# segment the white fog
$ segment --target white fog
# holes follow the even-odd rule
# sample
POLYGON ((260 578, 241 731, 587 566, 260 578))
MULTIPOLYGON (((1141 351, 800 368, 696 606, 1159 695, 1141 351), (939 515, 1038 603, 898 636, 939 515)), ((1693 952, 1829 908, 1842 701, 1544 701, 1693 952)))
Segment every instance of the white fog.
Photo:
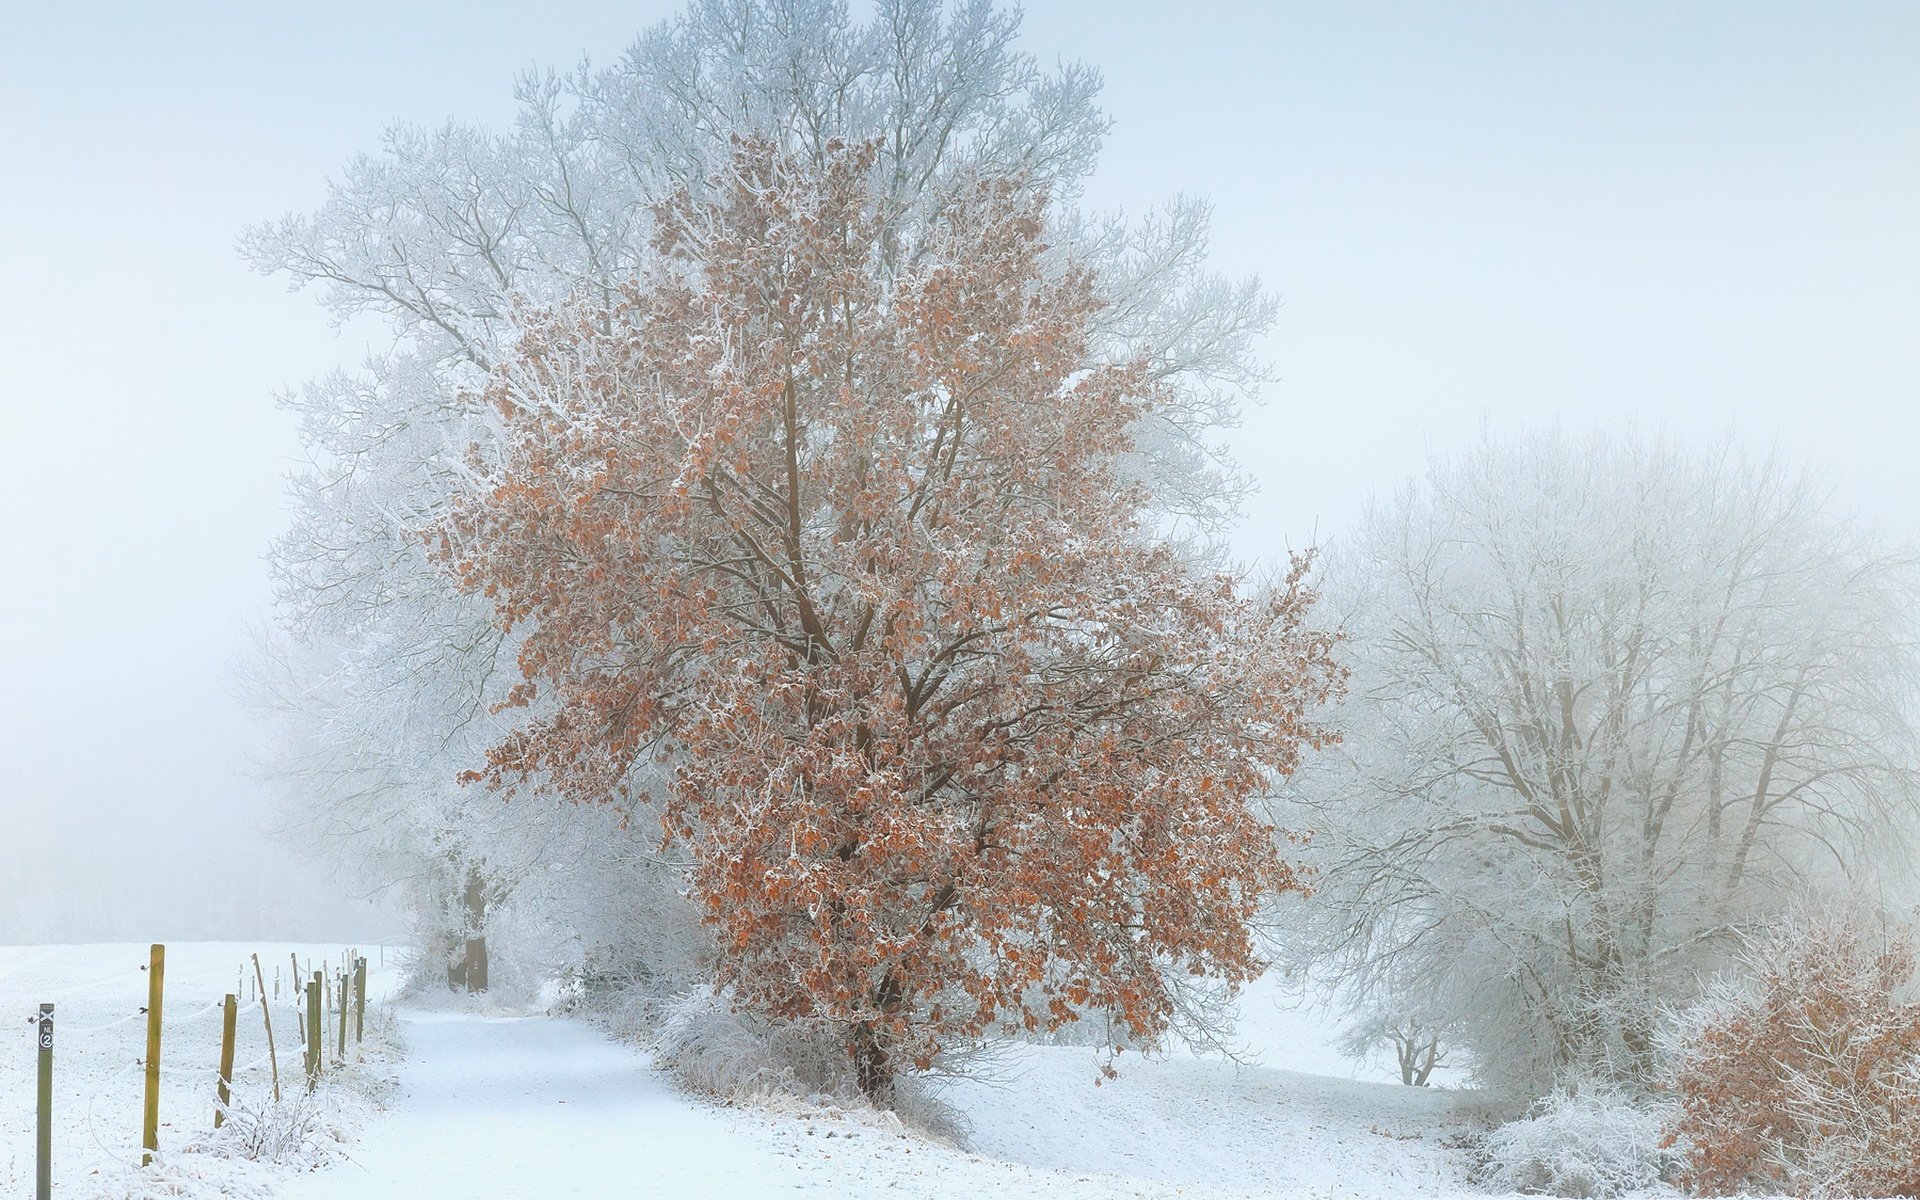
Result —
MULTIPOLYGON (((1499 1122, 1549 1095, 1608 1105, 1656 1074, 1656 1026, 1763 960, 1804 964, 1789 933, 1864 904, 1877 920, 1913 921, 1915 667, 1909 570, 1920 542, 1920 5, 645 0, 638 4, 0 5, 0 1016, 98 972, 100 943, 413 948, 375 952, 403 1024, 423 979, 475 991, 463 945, 490 904, 498 1003, 542 1012, 564 994, 664 1065, 629 1120, 692 1120, 675 1086, 738 1099, 660 1032, 745 1039, 792 1084, 845 1017, 852 1063, 808 1085, 863 1113, 846 1175, 808 1166, 805 1194, 1911 1192, 1920 1179, 1829 1161, 1745 1174, 1703 1155, 1606 1180, 1500 1168, 1499 1122), (963 182, 999 177, 1046 228, 1022 296, 1072 259, 1099 300, 1041 322, 1082 359, 1052 376, 1058 400, 1092 363, 1136 362, 1142 418, 1115 433, 1143 450, 1121 464, 1020 440, 1047 417, 996 417, 1008 442, 1057 463, 1049 514, 1070 525, 1073 497, 1106 489, 1073 536, 1055 539, 1085 622, 1117 621, 1117 595, 1172 610, 1204 591, 1146 544, 1180 489, 1210 486, 1182 457, 1223 448, 1248 490, 1206 529, 1237 584, 1197 627, 1219 640, 1215 695, 1248 699, 1244 724, 1087 786, 1141 810, 1112 816, 1116 844, 1193 800, 1164 779, 1187 772, 1236 803, 1224 828, 1321 832, 1151 949, 1198 981, 1103 980, 1106 944, 1061 922, 1103 898, 1050 893, 1048 917, 969 929, 940 984, 1004 1005, 982 1027, 893 1016, 900 962, 824 951, 810 976, 767 929, 843 911, 844 893, 786 895, 763 829, 728 824, 746 797, 835 786, 764 747, 822 737, 825 699, 790 729, 759 700, 783 694, 752 639, 765 634, 810 669, 830 638, 717 620, 606 530, 561 532, 557 513, 594 510, 627 544, 707 546, 734 526, 693 529, 662 495, 647 507, 568 491, 603 464, 641 471, 666 433, 580 399, 609 380, 679 378, 687 394, 758 358, 687 314, 753 252, 686 267, 648 247, 671 186, 696 182, 674 219, 731 230, 700 188, 754 175, 753 205, 831 194, 837 138, 872 137, 872 308, 906 329, 928 263, 1028 228, 977 216, 963 182), (1621 790, 1665 788, 1674 836, 1645 835, 1649 900, 1634 934, 1601 926, 1614 892, 1534 893, 1528 849, 1493 876, 1454 858, 1455 820, 1490 831, 1537 800, 1508 762, 1503 793, 1476 800, 1500 754, 1461 697, 1490 662, 1592 672, 1583 704, 1641 661, 1617 649, 1642 637, 1691 648, 1647 670, 1669 701, 1697 669, 1689 716, 1620 735, 1621 790), (1020 1007, 1058 987, 1062 1044, 1106 1046, 1081 1016, 1198 1057, 1112 1086, 1061 1123, 1092 1132, 1040 1134, 1093 1055, 1009 1059, 1041 1083, 995 1096, 969 1067, 936 1085, 955 1046, 997 1052, 1020 1007), (1319 1166, 1242 1169, 1271 1139, 1319 1136, 1206 1050, 1242 1034, 1280 1072, 1356 1075, 1324 1095, 1328 1122, 1394 1134, 1389 1152, 1357 1133, 1328 1141, 1319 1166), (1335 566, 1304 616, 1271 626, 1270 663, 1219 648, 1260 622, 1257 584, 1314 547, 1335 566), (1513 918, 1454 919, 1462 898, 1496 885, 1567 919, 1565 976, 1512 948, 1552 936, 1513 918), (950 1187, 873 1149, 876 1140, 977 1125, 950 1142, 981 1154, 950 1187), (1754 828, 1733 866, 1719 859, 1723 772, 1764 742, 1754 828), (1238 1113, 1212 1140, 1175 1132, 1129 1159, 1137 1115, 1216 1104, 1238 1113), (1391 1093, 1393 1032, 1430 1057, 1446 1108, 1391 1093), (704 376, 649 339, 671 316, 728 345, 704 376), (1426 1155, 1469 1107, 1492 1137, 1471 1168, 1426 1155), (1595 632, 1527 642, 1569 593, 1594 599, 1595 632), (865 1002, 766 982, 827 976, 884 981, 865 1002), (1210 986, 1248 983, 1239 1035, 1212 1026, 1210 986), (1021 938, 1048 945, 1050 966, 974 976, 1021 938), (1596 920, 1593 955, 1630 964, 1593 984, 1573 946, 1575 920, 1596 920), (609 337, 541 325, 540 305, 577 304, 609 337), (1806 737, 1751 733, 1790 691, 1806 737), (525 418, 528 411, 614 437, 588 451, 525 418), (553 72, 548 127, 515 79, 553 72), (669 998, 700 994, 709 1026, 673 1026, 669 998), (538 698, 505 708, 518 663, 538 698), (1313 993, 1310 1018, 1270 998, 1313 993)), ((30 1111, 25 1058, 0 1064, 0 1180, 25 1189, 30 1111)), ((679 413, 689 434, 680 485, 705 463, 708 416, 745 477, 757 461, 749 420, 718 401, 679 413)), ((662 1169, 654 1194, 716 1194, 785 1179, 786 1166, 662 1169)), ((368 1123, 373 1194, 420 1193, 378 1131, 385 1100, 342 1102, 342 1128, 368 1123)), ((941 819, 987 848, 989 797, 1027 796, 1024 770, 993 777, 941 819)), ((814 1132, 777 1116, 741 1163, 812 1161, 814 1132)), ((254 1195, 281 1177, 250 1164, 171 1195, 254 1195)), ((425 1057, 467 1055, 485 1038, 408 1026, 425 1057)), ((1017 669, 1001 685, 1009 713, 1060 698, 1017 669)), ((235 980, 225 950, 184 951, 209 989, 235 980)), ((615 1054, 569 1021, 547 1050, 615 1054)), ((578 1168, 579 1195, 601 1192, 617 1156, 578 1168)), ((947 876, 914 858, 914 903, 947 876)), ((1544 730, 1557 718, 1520 706, 1512 729, 1544 730)), ((853 532, 819 534, 824 573, 853 532)))

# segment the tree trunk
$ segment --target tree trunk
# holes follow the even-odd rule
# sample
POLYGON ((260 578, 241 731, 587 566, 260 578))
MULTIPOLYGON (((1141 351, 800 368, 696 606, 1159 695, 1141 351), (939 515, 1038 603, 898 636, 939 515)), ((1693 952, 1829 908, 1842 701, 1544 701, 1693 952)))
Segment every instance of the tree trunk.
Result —
POLYGON ((1438 1035, 1423 1040, 1417 1031, 1392 1033, 1392 1039, 1403 1085, 1426 1087, 1438 1058, 1438 1035))
POLYGON ((1412 1080, 1412 1085, 1423 1087, 1428 1086, 1431 1074, 1437 1064, 1438 1052, 1437 1037, 1427 1042, 1424 1053, 1424 1057, 1417 1067, 1412 1080))
POLYGON ((464 990, 470 993, 488 991, 489 958, 484 930, 488 907, 488 892, 483 877, 476 871, 469 870, 462 899, 464 916, 465 942, 461 955, 450 960, 448 967, 448 985, 451 990, 464 990))
MULTIPOLYGON (((860 1021, 854 1026, 851 1049, 855 1069, 856 1083, 863 1095, 876 1103, 882 1103, 891 1097, 894 1067, 880 1029, 874 1021, 860 1021)), ((894 1013, 900 1004, 903 989, 898 974, 891 968, 886 971, 874 993, 874 1006, 885 1017, 894 1013)))
POLYGON ((886 1050, 876 1033, 871 1022, 860 1022, 855 1026, 852 1047, 857 1085, 864 1096, 878 1103, 891 1091, 891 1068, 886 1050))
POLYGON ((1399 1033, 1394 1033, 1393 1040, 1398 1065, 1403 1085, 1412 1086, 1415 1080, 1417 1048, 1412 1038, 1399 1033))
POLYGON ((467 940, 463 962, 466 985, 469 992, 484 992, 488 990, 488 955, 486 938, 482 935, 467 940))

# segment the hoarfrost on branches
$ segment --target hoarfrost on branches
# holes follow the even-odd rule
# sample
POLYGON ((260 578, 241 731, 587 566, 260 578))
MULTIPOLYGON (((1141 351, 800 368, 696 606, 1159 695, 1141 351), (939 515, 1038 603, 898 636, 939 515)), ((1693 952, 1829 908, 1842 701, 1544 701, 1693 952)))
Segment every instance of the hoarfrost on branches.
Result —
MULTIPOLYGON (((351 159, 318 210, 249 229, 242 250, 258 268, 315 289, 337 320, 369 313, 391 321, 396 345, 355 372, 325 377, 294 398, 311 460, 296 480, 294 526, 274 549, 284 638, 261 674, 281 679, 299 818, 329 833, 344 856, 435 865, 394 877, 420 885, 423 940, 438 946, 484 939, 488 896, 534 898, 519 882, 524 854, 491 853, 528 820, 451 786, 475 741, 490 741, 489 708, 508 697, 500 665, 515 654, 477 599, 453 594, 414 534, 436 522, 469 480, 468 451, 495 452, 498 422, 475 402, 478 386, 515 343, 530 313, 575 297, 607 304, 651 266, 654 205, 682 187, 698 191, 741 136, 760 135, 813 162, 835 141, 872 139, 886 269, 905 269, 940 196, 963 177, 1015 173, 1054 198, 1046 216, 1057 244, 1100 272, 1113 303, 1094 332, 1103 360, 1148 360, 1170 400, 1140 419, 1127 472, 1153 482, 1162 523, 1189 536, 1196 551, 1231 511, 1241 485, 1216 436, 1265 375, 1252 347, 1274 309, 1253 281, 1227 281, 1206 270, 1207 207, 1183 198, 1144 223, 1079 213, 1073 204, 1110 122, 1097 106, 1098 72, 1073 63, 1048 72, 1017 48, 1018 14, 984 1, 885 0, 860 24, 843 4, 806 0, 754 4, 698 0, 607 67, 529 73, 517 82, 518 114, 511 128, 393 126, 380 151, 351 159), (287 677, 288 665, 322 674, 287 677)), ((606 926, 622 904, 611 858, 554 901, 576 916, 599 905, 606 926)), ((617 844, 620 862, 642 852, 629 840, 581 832, 582 854, 617 844)), ((646 893, 658 891, 657 871, 640 871, 646 893)))
POLYGON ((1337 558, 1328 586, 1348 639, 1354 686, 1339 723, 1346 741, 1297 780, 1284 801, 1292 820, 1315 830, 1316 903, 1289 907, 1289 942, 1313 968, 1377 1004, 1444 1016, 1481 1077, 1536 1093, 1574 1072, 1643 1085, 1653 1076, 1655 1018, 1737 945, 1736 932, 1778 915, 1809 891, 1870 890, 1903 865, 1916 814, 1913 566, 1831 511, 1817 483, 1778 464, 1630 440, 1545 438, 1483 445, 1375 507, 1337 558))

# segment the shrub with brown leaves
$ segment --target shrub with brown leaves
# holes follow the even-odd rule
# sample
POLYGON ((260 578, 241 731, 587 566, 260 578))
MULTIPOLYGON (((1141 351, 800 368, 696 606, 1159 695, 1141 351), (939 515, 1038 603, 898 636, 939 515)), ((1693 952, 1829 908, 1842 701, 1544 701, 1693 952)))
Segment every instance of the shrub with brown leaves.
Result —
POLYGON ((1813 920, 1788 923, 1743 955, 1745 983, 1721 985, 1703 1004, 1679 1048, 1675 1081, 1682 1114, 1668 1137, 1687 1150, 1686 1183, 1695 1193, 1717 1195, 1746 1191, 1786 1192, 1801 1195, 1920 1196, 1920 1005, 1913 996, 1915 953, 1911 934, 1869 931, 1856 922, 1813 920))

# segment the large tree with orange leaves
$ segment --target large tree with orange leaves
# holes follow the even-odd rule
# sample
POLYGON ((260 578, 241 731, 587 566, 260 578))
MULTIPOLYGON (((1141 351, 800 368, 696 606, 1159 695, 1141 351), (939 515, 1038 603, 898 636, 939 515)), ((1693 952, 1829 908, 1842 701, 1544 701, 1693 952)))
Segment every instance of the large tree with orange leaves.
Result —
POLYGON ((657 212, 659 266, 610 305, 587 302, 532 323, 489 387, 505 433, 470 494, 432 534, 440 558, 520 636, 526 721, 477 774, 502 787, 535 777, 584 802, 619 794, 651 757, 673 765, 667 833, 692 851, 692 890, 716 936, 722 986, 753 1012, 823 1022, 844 1036, 860 1088, 883 1094, 899 1070, 995 1027, 1055 1028, 1088 1007, 1108 1010, 1143 1043, 1167 1029, 1176 977, 1205 972, 1235 985, 1258 972, 1247 925, 1261 896, 1300 886, 1250 801, 1321 737, 1305 714, 1339 685, 1330 635, 1311 628, 1303 562, 1280 585, 1249 594, 1235 578, 1204 572, 1154 534, 1145 490, 1120 468, 1136 420, 1167 401, 1151 361, 1098 361, 1089 330, 1100 304, 1088 272, 1050 262, 1042 239, 1044 198, 1011 179, 980 178, 950 190, 908 254, 878 215, 868 149, 839 147, 806 162, 750 141, 701 200, 683 195, 657 212))

